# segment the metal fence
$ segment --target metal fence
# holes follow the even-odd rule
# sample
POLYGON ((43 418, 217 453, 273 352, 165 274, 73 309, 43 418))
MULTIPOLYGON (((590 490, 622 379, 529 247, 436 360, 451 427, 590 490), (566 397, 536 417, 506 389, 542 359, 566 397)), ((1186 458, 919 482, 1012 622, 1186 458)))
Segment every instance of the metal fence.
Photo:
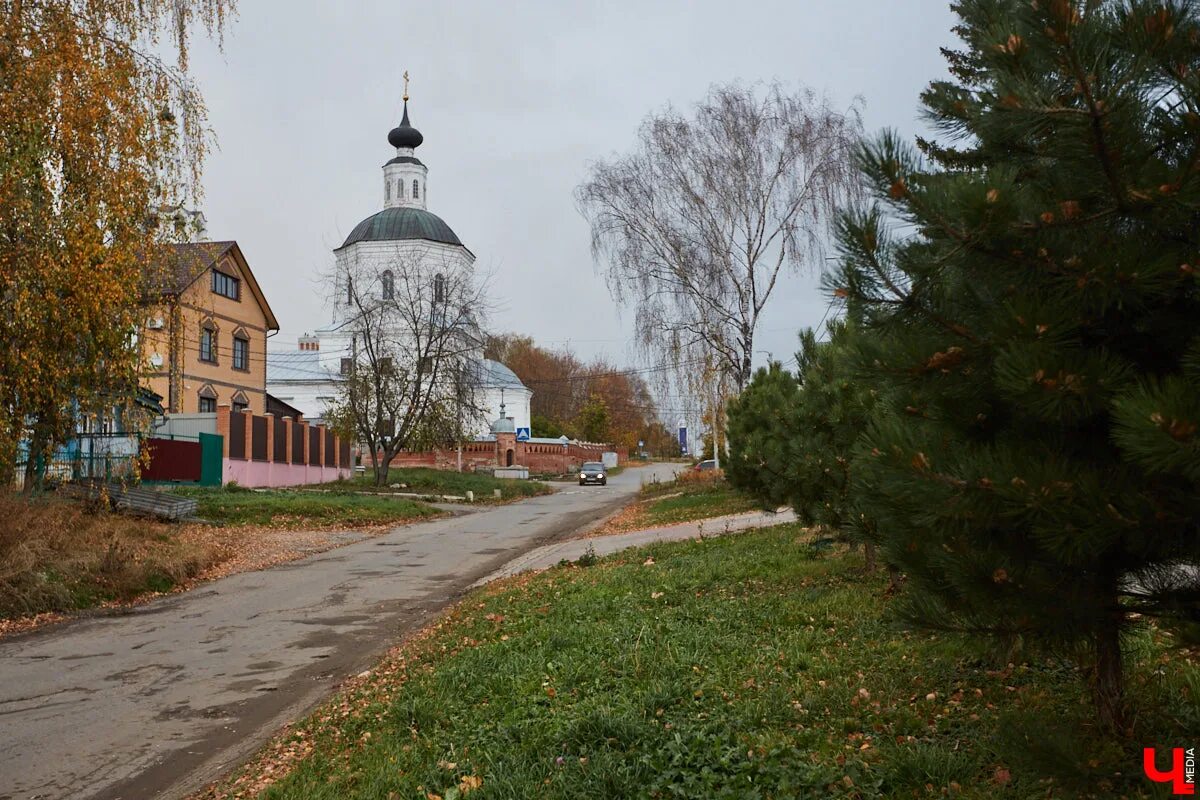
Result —
POLYGON ((27 476, 32 476, 36 482, 81 480, 85 479, 122 480, 135 478, 137 474, 137 462, 141 449, 140 436, 124 433, 85 433, 78 436, 49 455, 39 453, 30 456, 28 442, 21 443, 13 483, 18 487, 24 487, 27 476))

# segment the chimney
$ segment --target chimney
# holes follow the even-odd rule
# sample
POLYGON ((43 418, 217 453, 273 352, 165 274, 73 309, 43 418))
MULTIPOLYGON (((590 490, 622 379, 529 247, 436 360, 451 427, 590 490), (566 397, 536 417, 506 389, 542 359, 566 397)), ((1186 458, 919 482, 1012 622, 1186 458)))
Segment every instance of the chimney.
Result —
POLYGON ((319 338, 310 334, 306 333, 298 339, 299 350, 304 351, 319 351, 319 338))

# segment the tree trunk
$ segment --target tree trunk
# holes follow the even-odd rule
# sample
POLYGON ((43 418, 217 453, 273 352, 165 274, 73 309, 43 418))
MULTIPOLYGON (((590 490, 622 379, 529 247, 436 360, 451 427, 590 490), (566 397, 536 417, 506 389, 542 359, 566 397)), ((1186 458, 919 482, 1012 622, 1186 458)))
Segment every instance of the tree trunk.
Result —
POLYGON ((877 556, 875 544, 868 541, 864 543, 865 571, 872 574, 877 568, 877 556))
POLYGON ((35 425, 31 430, 24 477, 23 492, 28 497, 41 490, 45 472, 44 465, 44 452, 46 448, 46 438, 43 434, 40 426, 35 425))
POLYGON ((897 567, 891 564, 887 564, 887 568, 889 575, 889 587, 887 591, 887 595, 894 595, 901 589, 903 581, 903 575, 897 567))
POLYGON ((1092 693, 1097 716, 1102 725, 1113 731, 1124 730, 1126 722, 1124 696, 1123 656, 1121 651, 1119 618, 1114 616, 1109 626, 1098 632, 1094 638, 1094 663, 1092 667, 1092 693))
POLYGON ((385 487, 388 483, 388 477, 390 466, 390 459, 381 463, 377 462, 374 466, 375 484, 378 487, 385 487))

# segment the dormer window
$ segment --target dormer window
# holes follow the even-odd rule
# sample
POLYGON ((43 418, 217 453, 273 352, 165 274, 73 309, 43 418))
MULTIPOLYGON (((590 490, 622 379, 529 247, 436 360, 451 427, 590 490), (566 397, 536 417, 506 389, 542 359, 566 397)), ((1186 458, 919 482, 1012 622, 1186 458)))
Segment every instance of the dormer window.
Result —
POLYGON ((215 269, 212 270, 212 291, 217 294, 235 300, 239 300, 240 296, 240 282, 238 278, 215 269))
POLYGON ((415 199, 419 199, 419 184, 418 180, 414 179, 412 183, 412 197, 415 201, 415 199))

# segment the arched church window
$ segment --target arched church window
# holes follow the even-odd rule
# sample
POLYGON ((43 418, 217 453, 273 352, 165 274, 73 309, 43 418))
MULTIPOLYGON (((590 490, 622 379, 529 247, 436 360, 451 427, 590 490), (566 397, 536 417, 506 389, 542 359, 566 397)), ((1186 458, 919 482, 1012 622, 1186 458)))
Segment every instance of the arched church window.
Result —
POLYGON ((403 179, 397 180, 397 191, 396 195, 398 200, 403 199, 404 197, 404 183, 403 179))
POLYGON ((414 179, 412 185, 412 199, 419 199, 419 185, 418 180, 414 179))
POLYGON ((348 276, 347 281, 347 291, 346 300, 347 304, 353 304, 354 300, 353 284, 350 278, 348 276))
POLYGON ((391 197, 391 192, 390 183, 385 183, 385 201, 390 203, 391 197))
POLYGON ((441 303, 445 301, 445 278, 440 272, 434 277, 434 303, 441 303))
POLYGON ((382 274, 381 281, 382 295, 382 299, 391 301, 394 297, 394 276, 392 270, 385 270, 382 274))

